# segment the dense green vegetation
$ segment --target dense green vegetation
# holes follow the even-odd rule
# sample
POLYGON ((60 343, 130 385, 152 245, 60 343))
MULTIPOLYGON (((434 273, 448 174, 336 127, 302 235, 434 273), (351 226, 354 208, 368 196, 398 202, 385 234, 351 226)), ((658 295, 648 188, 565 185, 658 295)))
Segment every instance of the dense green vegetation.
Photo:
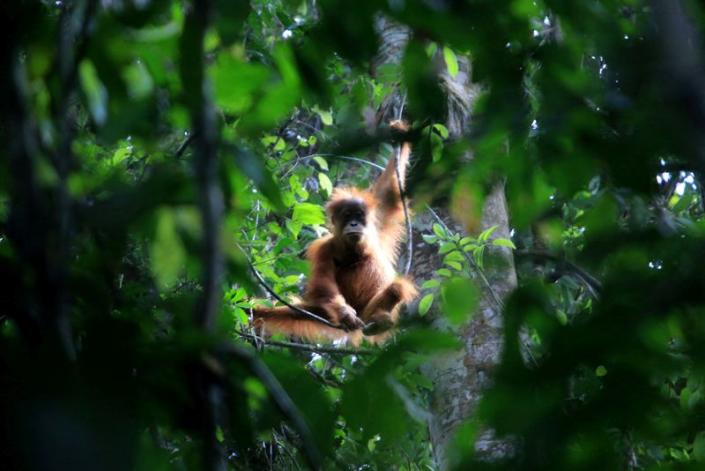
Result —
POLYGON ((419 368, 432 357, 461 347, 484 287, 484 271, 493 250, 513 250, 520 285, 502 305, 504 349, 480 404, 457 431, 448 453, 449 466, 461 469, 700 469, 705 459, 705 190, 705 109, 704 12, 697 2, 672 0, 355 1, 327 0, 12 0, 0 4, 2 78, 0 86, 0 310, 0 469, 400 469, 435 469, 426 420, 435 412, 427 397, 435 386, 419 368), (263 344, 249 328, 247 309, 266 293, 251 274, 253 266, 282 297, 299 294, 309 267, 300 254, 325 228, 323 205, 336 184, 368 184, 392 152, 386 122, 392 96, 412 125, 415 151, 408 190, 417 216, 428 215, 427 204, 455 217, 415 226, 419 245, 437 247, 440 265, 416 276, 423 295, 407 312, 393 342, 354 353, 337 346, 302 345, 280 337, 263 344), (448 135, 448 79, 463 74, 466 57, 477 89, 468 128, 459 136, 448 135), (513 238, 498 237, 480 223, 485 195, 499 181, 505 182, 513 238), (411 30, 401 62, 371 66, 385 40, 374 26, 381 15, 411 30), (501 457, 474 452, 477 437, 488 428, 509 444, 501 457), (430 327, 432 316, 447 316, 448 332, 430 327))

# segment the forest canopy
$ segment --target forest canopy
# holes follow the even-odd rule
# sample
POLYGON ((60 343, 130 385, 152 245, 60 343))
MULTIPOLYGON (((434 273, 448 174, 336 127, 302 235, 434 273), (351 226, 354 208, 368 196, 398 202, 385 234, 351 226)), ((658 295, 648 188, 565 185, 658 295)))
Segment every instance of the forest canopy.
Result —
POLYGON ((705 457, 705 253, 705 9, 693 0, 355 0, 15 0, 0 2, 0 134, 0 372, 0 469, 396 469, 703 469, 705 457), (406 188, 409 228, 396 271, 412 276, 421 294, 405 309, 391 339, 381 345, 309 342, 281 335, 263 336, 251 325, 250 308, 300 296, 311 267, 302 255, 314 240, 330 231, 324 207, 336 186, 369 186, 396 151, 390 121, 406 120, 413 151, 406 188))

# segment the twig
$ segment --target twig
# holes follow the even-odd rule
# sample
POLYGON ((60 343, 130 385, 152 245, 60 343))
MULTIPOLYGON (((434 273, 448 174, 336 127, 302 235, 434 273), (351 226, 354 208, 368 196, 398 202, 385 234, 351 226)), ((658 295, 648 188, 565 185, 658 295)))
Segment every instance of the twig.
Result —
POLYGON ((598 279, 576 264, 556 255, 547 252, 527 251, 518 251, 515 253, 519 256, 523 256, 538 259, 549 260, 574 273, 583 283, 592 297, 597 300, 602 289, 602 284, 598 279))
MULTIPOLYGON (((492 287, 482 268, 478 266, 474 259, 467 254, 460 246, 458 242, 453 243, 458 247, 468 263, 478 274, 482 280, 491 296, 498 310, 502 311, 504 307, 504 304, 492 287)), ((521 340, 524 350, 529 359, 534 365, 538 365, 538 361, 535 357, 530 347, 527 342, 522 339, 521 340)), ((451 232, 447 226, 437 213, 429 206, 426 207, 443 228, 447 232, 451 232)))
POLYGON ((300 436, 304 453, 310 467, 317 470, 321 468, 321 457, 312 433, 303 416, 286 391, 264 363, 256 356, 249 351, 234 345, 227 345, 224 349, 225 353, 229 354, 245 362, 254 375, 262 382, 276 405, 285 417, 289 420, 300 436))
POLYGON ((328 153, 316 153, 301 157, 299 160, 309 160, 318 156, 323 157, 329 157, 343 160, 347 160, 356 162, 368 165, 373 167, 378 170, 383 171, 384 167, 378 164, 365 159, 360 158, 352 156, 341 155, 328 153))
POLYGON ((239 331, 236 330, 236 333, 241 336, 250 340, 254 340, 270 346, 286 348, 311 352, 316 353, 321 353, 347 355, 369 355, 374 353, 374 350, 366 349, 348 349, 333 347, 329 347, 298 343, 294 342, 268 340, 264 341, 254 335, 239 331))
POLYGON ((296 458, 293 453, 290 446, 287 445, 287 443, 291 443, 287 438, 285 434, 286 432, 285 427, 286 426, 282 425, 282 431, 278 434, 275 433, 273 438, 277 443, 279 449, 283 450, 285 454, 289 457, 290 462, 295 466, 297 470, 301 469, 296 458), (283 441, 277 440, 277 435, 281 435, 283 441))
MULTIPOLYGON (((492 287, 482 268, 478 266, 474 259, 467 254, 459 245, 457 242, 455 242, 468 263, 478 274, 492 297, 495 304, 498 309, 503 309, 503 303, 502 301, 492 287)), ((450 233, 451 232, 446 224, 430 206, 427 206, 427 208, 438 222, 442 226, 446 232, 450 233)))
POLYGON ((179 146, 175 152, 174 155, 177 159, 181 158, 181 157, 187 149, 190 146, 197 136, 197 132, 190 132, 186 138, 179 146))
POLYGON ((294 305, 288 302, 271 288, 266 282, 260 273, 257 271, 245 250, 236 241, 236 245, 247 259, 249 267, 258 281, 259 284, 272 296, 277 300, 294 311, 302 316, 321 323, 334 329, 345 330, 342 326, 334 324, 329 321, 328 320, 300 307, 294 305))

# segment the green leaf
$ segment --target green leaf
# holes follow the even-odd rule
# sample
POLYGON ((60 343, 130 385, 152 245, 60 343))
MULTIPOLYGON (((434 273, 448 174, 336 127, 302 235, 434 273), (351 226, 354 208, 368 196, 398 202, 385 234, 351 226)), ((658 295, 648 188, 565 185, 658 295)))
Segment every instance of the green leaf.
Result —
POLYGON ((83 60, 79 66, 79 73, 81 86, 88 103, 88 108, 95 123, 100 126, 104 124, 107 118, 107 108, 108 94, 105 87, 99 78, 95 67, 91 61, 87 60, 83 60))
POLYGON ((329 195, 333 192, 333 187, 332 183, 327 175, 322 172, 318 174, 318 179, 321 189, 322 189, 329 195))
POLYGON ((434 299, 434 295, 432 293, 424 296, 419 303, 418 307, 418 311, 419 315, 423 316, 427 314, 430 309, 434 299))
POLYGON ((277 43, 272 55, 276 63, 280 79, 272 84, 268 81, 267 86, 262 89, 263 95, 256 103, 248 114, 243 115, 239 125, 241 131, 255 134, 271 128, 287 117, 295 106, 300 102, 301 94, 301 83, 291 49, 285 43, 277 43))
POLYGON ((151 248, 151 267, 152 273, 158 285, 162 289, 166 289, 174 285, 178 278, 184 267, 186 254, 182 243, 177 231, 176 224, 173 212, 167 209, 162 209, 157 214, 157 221, 155 235, 151 248))
POLYGON ((115 165, 120 163, 128 157, 132 155, 132 148, 129 144, 125 142, 126 143, 121 143, 120 147, 118 147, 112 155, 111 160, 111 165, 115 165))
POLYGON ((566 313, 562 310, 558 309, 556 312, 556 316, 560 324, 564 326, 568 324, 568 318, 566 313))
POLYGON ((449 131, 443 124, 437 123, 433 125, 433 129, 435 129, 443 139, 447 139, 449 136, 449 131))
POLYGON ((455 78, 459 71, 459 66, 457 58, 453 50, 446 46, 443 49, 443 55, 449 75, 454 78, 455 78))
MULTIPOLYGON (((695 199, 695 195, 692 193, 686 193, 678 198, 678 201, 673 205, 672 212, 679 213, 687 209, 695 199)), ((673 201, 673 198, 670 200, 673 201)))
POLYGON ((226 112, 237 114, 242 113, 252 107, 255 97, 255 93, 263 87, 270 76, 270 72, 262 65, 249 63, 234 57, 230 54, 224 52, 218 55, 216 62, 208 71, 214 86, 214 98, 217 105, 226 112))
POLYGON ((333 124, 333 120, 332 113, 330 110, 322 110, 318 107, 314 105, 313 109, 320 117, 323 124, 327 126, 329 126, 333 124))
POLYGON ((279 187, 275 181, 272 175, 264 165, 262 160, 249 148, 244 146, 231 146, 235 164, 246 176, 250 178, 268 199, 279 209, 283 209, 284 205, 279 187))
POLYGON ((462 266, 459 262, 451 260, 444 260, 444 263, 448 266, 452 268, 457 271, 462 271, 462 266))
POLYGON ((444 257, 444 261, 451 261, 462 262, 466 259, 465 258, 461 251, 456 250, 451 252, 450 252, 444 257))
POLYGON ((530 18, 534 18, 540 14, 540 8, 535 1, 531 0, 514 0, 511 4, 511 11, 517 16, 529 19, 530 18))
POLYGON ((468 244, 475 243, 476 241, 477 240, 473 237, 465 236, 467 237, 463 237, 459 242, 461 246, 464 246, 468 244))
POLYGON ((434 223, 432 227, 433 231, 436 235, 437 237, 441 239, 445 239, 447 236, 445 229, 439 224, 438 223, 434 223))
POLYGON ((705 461, 705 432, 699 432, 695 437, 693 444, 693 453, 696 461, 701 462, 705 461))
POLYGON ((236 307, 234 308, 233 309, 233 315, 237 321, 239 325, 247 325, 249 322, 249 317, 248 313, 242 308, 240 307, 236 307))
POLYGON ((320 156, 314 156, 312 160, 314 160, 319 166, 322 170, 329 170, 329 167, 326 159, 320 156))
POLYGON ((479 292, 475 286, 469 279, 456 277, 445 281, 441 289, 441 296, 443 311, 446 315, 450 323, 454 325, 459 325, 467 320, 474 314, 479 298, 479 292))
POLYGON ((463 250, 466 252, 473 252, 479 248, 480 246, 477 245, 473 243, 472 243, 463 247, 463 250))
POLYGON ((441 255, 445 254, 454 250, 457 248, 456 244, 455 244, 451 242, 444 242, 439 248, 439 252, 437 252, 441 255))
POLYGON ((680 405, 683 410, 687 410, 691 407, 690 406, 689 402, 691 394, 691 389, 688 387, 684 387, 680 392, 679 401, 680 405))
POLYGON ((128 94, 132 100, 137 100, 144 99, 151 95, 154 88, 154 82, 143 62, 139 60, 131 64, 123 70, 123 78, 127 85, 128 94))
POLYGON ((493 225, 481 233, 477 238, 479 242, 487 242, 487 241, 492 234, 498 227, 497 225, 493 225))
POLYGON ((434 235, 427 234, 423 234, 422 237, 422 238, 426 243, 430 244, 434 244, 438 241, 438 237, 434 235))
POLYGON ((512 241, 508 239, 504 238, 497 238, 493 240, 492 239, 492 244, 496 246, 512 248, 510 249, 516 249, 516 247, 512 241))
POLYGON ((431 289, 440 286, 440 280, 436 279, 429 279, 424 282, 421 286, 422 289, 431 289))
POLYGON ((480 269, 482 269, 484 265, 483 255, 485 246, 478 246, 473 252, 473 257, 476 263, 480 269))
POLYGON ((304 225, 321 225, 325 223, 325 214, 322 207, 311 203, 299 203, 294 206, 292 218, 292 222, 304 225))
POLYGON ((239 37, 240 32, 247 23, 245 22, 250 11, 250 2, 243 0, 216 0, 215 7, 217 14, 215 24, 220 37, 227 44, 235 42, 239 37))

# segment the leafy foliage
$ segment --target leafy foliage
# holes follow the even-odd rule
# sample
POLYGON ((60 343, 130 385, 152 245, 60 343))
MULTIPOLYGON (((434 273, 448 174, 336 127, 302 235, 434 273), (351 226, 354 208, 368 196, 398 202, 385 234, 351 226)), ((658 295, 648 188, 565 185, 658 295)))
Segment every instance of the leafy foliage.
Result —
POLYGON ((221 455, 229 468, 435 469, 426 428, 432 384, 418 368, 431 357, 460 347, 454 335, 429 329, 427 315, 436 306, 460 333, 493 285, 486 275, 494 252, 511 250, 517 261, 521 286, 503 304, 505 346, 490 389, 452 443, 450 467, 525 469, 699 468, 705 459, 703 281, 701 262, 705 247, 703 186, 703 11, 696 2, 619 0, 561 2, 553 0, 434 2, 320 1, 47 0, 6 2, 0 8, 4 38, 2 50, 0 200, 0 414, 8 419, 1 435, 2 463, 7 469, 84 468, 213 468, 221 455), (308 244, 326 231, 323 204, 336 184, 368 184, 392 152, 383 132, 369 132, 375 114, 401 86, 414 124, 415 162, 409 191, 417 201, 449 206, 467 231, 448 227, 440 218, 423 232, 423 243, 436 245, 441 265, 418 281, 424 292, 393 342, 382 348, 354 352, 323 346, 301 346, 278 338, 263 347, 248 329, 247 310, 261 293, 249 271, 250 262, 278 294, 299 294, 309 267, 301 256, 308 244), (452 140, 444 124, 451 92, 438 75, 455 78, 468 73, 479 88, 468 130, 452 140), (478 229, 484 194, 499 179, 505 181, 513 231, 511 239, 478 229), (408 26, 412 33, 401 62, 368 70, 383 41, 375 26, 379 14, 408 26), (478 435, 487 427, 510 443, 511 451, 493 462, 474 450, 478 435), (212 324, 200 318, 208 306, 216 306, 212 324))

